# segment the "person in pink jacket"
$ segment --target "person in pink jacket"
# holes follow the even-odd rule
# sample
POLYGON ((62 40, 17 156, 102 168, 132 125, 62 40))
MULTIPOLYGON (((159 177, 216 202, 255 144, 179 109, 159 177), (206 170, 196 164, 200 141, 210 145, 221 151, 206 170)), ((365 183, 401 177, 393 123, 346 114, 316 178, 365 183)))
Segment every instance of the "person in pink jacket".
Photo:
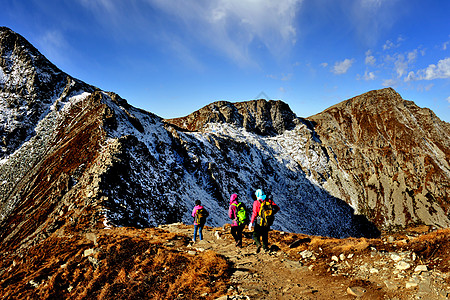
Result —
POLYGON ((199 235, 199 239, 202 240, 203 238, 202 232, 205 224, 204 222, 202 223, 198 223, 197 220, 197 215, 198 211, 203 210, 204 210, 205 215, 205 219, 206 221, 206 217, 209 215, 208 213, 201 204, 201 202, 200 200, 196 200, 195 203, 195 207, 194 207, 192 212, 192 216, 194 219, 194 231, 193 242, 196 243, 197 231, 199 235))
POLYGON ((245 226, 245 224, 241 224, 241 225, 238 224, 237 207, 239 202, 238 201, 238 195, 236 194, 232 194, 230 198, 230 203, 228 213, 230 219, 232 219, 231 228, 231 235, 232 235, 234 239, 236 244, 235 245, 240 248, 242 247, 242 233, 245 226))
POLYGON ((251 231, 253 222, 256 220, 252 237, 256 244, 257 248, 256 252, 259 253, 261 248, 261 244, 260 239, 262 240, 262 246, 265 252, 269 252, 268 233, 270 229, 270 226, 260 226, 260 218, 259 213, 261 208, 261 204, 263 201, 269 201, 272 206, 273 214, 277 213, 280 209, 272 200, 268 198, 266 200, 266 196, 261 189, 257 189, 255 193, 252 214, 249 226, 249 231, 251 231))

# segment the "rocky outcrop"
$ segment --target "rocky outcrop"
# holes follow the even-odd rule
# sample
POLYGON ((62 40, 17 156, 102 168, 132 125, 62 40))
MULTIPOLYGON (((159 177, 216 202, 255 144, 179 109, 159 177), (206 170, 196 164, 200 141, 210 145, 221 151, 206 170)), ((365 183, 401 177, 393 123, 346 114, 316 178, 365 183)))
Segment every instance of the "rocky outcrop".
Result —
POLYGON ((403 100, 400 95, 391 88, 372 91, 340 103, 308 119, 315 123, 315 129, 329 158, 329 170, 324 186, 331 194, 348 202, 360 213, 365 215, 383 229, 424 223, 446 227, 450 225, 449 217, 450 201, 450 124, 442 121, 429 109, 417 107, 412 101, 403 100))
POLYGON ((274 136, 282 133, 286 130, 292 130, 297 125, 301 123, 301 119, 296 116, 291 110, 287 104, 279 100, 278 101, 261 99, 243 102, 233 103, 225 101, 218 101, 210 104, 185 117, 164 120, 167 122, 189 131, 200 131, 207 123, 225 123, 244 128, 246 131, 255 133, 264 136, 274 136))

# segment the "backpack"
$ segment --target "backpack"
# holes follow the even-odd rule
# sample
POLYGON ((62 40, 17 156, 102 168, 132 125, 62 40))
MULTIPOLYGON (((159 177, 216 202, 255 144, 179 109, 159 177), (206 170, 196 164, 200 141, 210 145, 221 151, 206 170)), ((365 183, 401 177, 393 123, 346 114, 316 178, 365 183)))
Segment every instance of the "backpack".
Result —
POLYGON ((198 225, 202 226, 206 223, 206 219, 209 215, 209 214, 205 208, 202 208, 197 210, 195 216, 195 220, 198 225))
POLYGON ((259 214, 260 220, 260 226, 266 227, 270 227, 273 224, 274 220, 274 212, 273 207, 271 202, 268 199, 261 202, 259 214))
POLYGON ((233 204, 236 208, 236 221, 239 226, 242 225, 248 224, 249 218, 245 207, 243 203, 241 202, 237 203, 233 203, 232 206, 233 204))

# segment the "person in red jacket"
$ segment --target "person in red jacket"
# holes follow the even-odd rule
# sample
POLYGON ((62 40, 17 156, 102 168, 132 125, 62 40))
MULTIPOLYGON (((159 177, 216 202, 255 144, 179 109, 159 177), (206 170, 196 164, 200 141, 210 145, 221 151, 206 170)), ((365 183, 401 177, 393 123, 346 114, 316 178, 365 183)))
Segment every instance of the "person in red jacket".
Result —
POLYGON ((269 252, 268 233, 270 229, 270 226, 261 226, 261 218, 260 213, 261 205, 264 201, 268 201, 272 206, 273 214, 277 213, 280 209, 274 202, 265 195, 261 189, 257 189, 255 193, 255 200, 253 204, 253 209, 251 218, 249 226, 249 232, 252 228, 252 224, 256 221, 254 228, 253 235, 252 237, 256 244, 257 248, 256 252, 259 253, 261 249, 261 245, 260 238, 262 241, 262 246, 265 252, 269 252))

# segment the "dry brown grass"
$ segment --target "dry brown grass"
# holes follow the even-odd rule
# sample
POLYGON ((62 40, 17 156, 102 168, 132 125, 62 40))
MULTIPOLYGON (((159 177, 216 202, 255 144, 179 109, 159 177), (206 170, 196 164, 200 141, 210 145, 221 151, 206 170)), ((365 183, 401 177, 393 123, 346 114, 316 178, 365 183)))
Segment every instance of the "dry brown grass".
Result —
POLYGON ((50 237, 32 248, 20 258, 16 257, 12 260, 2 262, 0 266, 3 271, 0 281, 0 298, 5 299, 29 298, 50 299, 211 299, 225 294, 230 266, 224 258, 212 252, 201 253, 194 256, 186 253, 189 238, 156 229, 139 230, 126 228, 117 228, 98 233, 96 245, 80 236, 64 237, 50 237), (94 249, 94 253, 86 258, 83 254, 85 249, 94 249))

